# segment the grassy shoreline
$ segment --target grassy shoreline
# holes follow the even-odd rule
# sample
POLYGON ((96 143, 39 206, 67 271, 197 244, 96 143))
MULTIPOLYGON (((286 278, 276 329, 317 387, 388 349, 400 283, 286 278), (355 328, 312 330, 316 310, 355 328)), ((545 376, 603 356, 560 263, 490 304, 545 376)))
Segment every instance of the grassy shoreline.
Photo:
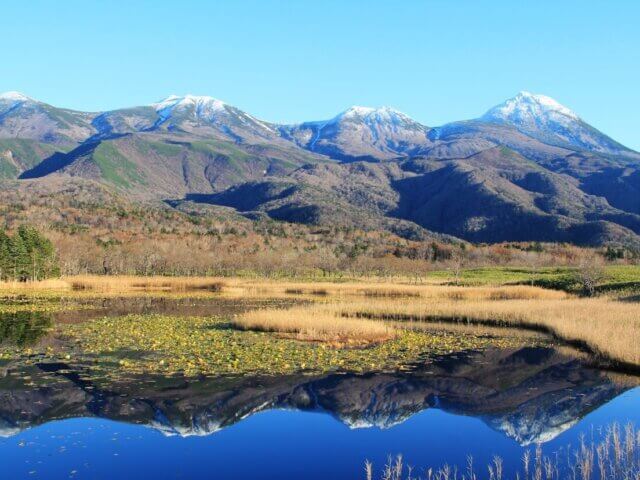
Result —
MULTIPOLYGON (((523 272, 492 270, 493 276, 485 274, 482 282, 475 280, 472 285, 452 285, 436 275, 420 284, 409 280, 363 278, 351 281, 327 282, 242 278, 175 277, 115 277, 81 276, 21 285, 8 284, 0 285, 0 295, 33 298, 54 295, 65 297, 136 295, 197 297, 214 295, 240 299, 277 298, 300 299, 304 304, 287 307, 277 306, 255 309, 224 321, 241 335, 261 334, 282 341, 323 344, 336 349, 374 349, 381 345, 392 344, 408 330, 403 325, 440 322, 491 326, 542 331, 571 345, 583 345, 602 359, 640 370, 640 302, 609 294, 591 298, 582 298, 564 291, 532 286, 514 278, 523 272)), ((129 330, 131 343, 120 347, 140 348, 161 334, 161 330, 145 324, 147 340, 135 334, 135 325, 129 330)), ((101 345, 110 351, 111 346, 99 341, 99 337, 112 338, 120 326, 117 322, 92 323, 104 327, 92 337, 95 341, 91 348, 101 345)), ((610 274, 617 283, 635 284, 635 272, 626 267, 610 274)), ((178 342, 191 335, 187 324, 181 324, 174 339, 178 342)), ((468 271, 462 278, 478 277, 478 271, 468 271)), ((194 354, 206 356, 206 352, 195 349, 194 354)), ((166 319, 154 318, 161 323, 166 319)))
MULTIPOLYGON (((78 275, 38 281, 20 282, 10 282, 0 281, 0 291, 75 290, 113 291, 130 290, 149 290, 182 291, 207 290, 216 291, 224 286, 251 285, 260 286, 289 285, 294 287, 298 285, 341 285, 356 284, 385 285, 392 284, 408 286, 443 285, 467 287, 472 286, 502 286, 527 285, 579 294, 581 289, 576 280, 577 268, 569 267, 497 267, 464 268, 457 276, 450 270, 433 270, 416 276, 400 275, 361 275, 355 276, 324 274, 297 276, 286 275, 278 276, 266 276, 255 272, 245 271, 226 276, 153 276, 117 275, 78 275)), ((627 291, 640 293, 640 265, 607 265, 603 270, 603 276, 598 283, 596 291, 602 294, 614 294, 627 291)))

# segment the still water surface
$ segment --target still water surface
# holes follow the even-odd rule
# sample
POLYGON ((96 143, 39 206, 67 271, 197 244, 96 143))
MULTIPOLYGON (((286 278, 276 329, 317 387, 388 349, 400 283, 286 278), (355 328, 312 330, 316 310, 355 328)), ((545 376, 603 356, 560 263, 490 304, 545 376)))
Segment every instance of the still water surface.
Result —
MULTIPOLYGON (((526 348, 456 354, 408 371, 304 376, 221 378, 134 378, 109 382, 94 381, 70 365, 52 364, 15 368, 6 365, 0 374, 0 460, 4 479, 39 478, 167 478, 261 479, 265 478, 364 479, 363 462, 369 458, 380 470, 388 455, 401 453, 419 474, 421 467, 448 464, 466 465, 468 454, 472 454, 478 471, 484 474, 486 465, 496 453, 504 458, 507 473, 518 466, 523 452, 541 442, 546 453, 566 454, 567 445, 577 446, 583 434, 588 440, 596 429, 612 422, 640 424, 640 391, 635 378, 589 368, 578 359, 551 348, 526 348)), ((33 341, 19 328, 14 326, 15 343, 33 341)), ((102 305, 102 313, 127 311, 121 302, 117 308, 102 305)), ((138 313, 150 313, 160 307, 149 304, 138 313)), ((179 304, 161 307, 180 314, 179 304)), ((54 321, 77 321, 68 315, 54 321)), ((199 305, 210 314, 210 307, 199 305)))

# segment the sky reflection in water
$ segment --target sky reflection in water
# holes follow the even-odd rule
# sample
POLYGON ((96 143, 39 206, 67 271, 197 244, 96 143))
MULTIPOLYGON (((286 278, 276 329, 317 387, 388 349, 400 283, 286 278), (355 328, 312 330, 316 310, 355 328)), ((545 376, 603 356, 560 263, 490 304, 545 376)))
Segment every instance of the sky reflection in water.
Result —
POLYGON ((407 462, 418 467, 451 464, 465 465, 467 454, 473 454, 479 473, 496 453, 505 458, 507 472, 518 463, 525 448, 533 448, 531 443, 543 439, 547 454, 578 443, 580 435, 591 436, 591 429, 614 422, 640 424, 640 389, 629 388, 634 381, 619 383, 619 377, 587 368, 549 349, 529 349, 480 353, 441 362, 424 371, 370 375, 329 375, 321 377, 290 377, 259 379, 208 379, 192 382, 174 378, 153 384, 131 383, 98 388, 77 382, 73 374, 61 373, 56 388, 19 386, 11 375, 0 380, 0 424, 6 437, 0 439, 0 456, 6 478, 364 478, 363 463, 367 458, 380 468, 389 454, 403 453, 407 462))

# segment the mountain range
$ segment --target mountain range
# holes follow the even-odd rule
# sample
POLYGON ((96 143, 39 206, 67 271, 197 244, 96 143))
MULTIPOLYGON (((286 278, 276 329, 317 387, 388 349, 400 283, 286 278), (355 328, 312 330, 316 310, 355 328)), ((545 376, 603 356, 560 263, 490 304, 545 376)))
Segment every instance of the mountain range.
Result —
POLYGON ((386 229, 410 238, 434 232, 476 242, 527 241, 559 241, 590 245, 612 243, 640 246, 640 154, 627 148, 583 121, 577 114, 549 97, 522 92, 477 118, 434 127, 425 126, 393 108, 352 107, 330 119, 283 125, 264 121, 219 100, 204 96, 172 96, 151 105, 101 112, 82 112, 55 107, 15 92, 0 94, 0 179, 27 182, 47 182, 50 178, 96 181, 133 201, 163 203, 169 208, 187 208, 198 203, 230 206, 249 218, 269 217, 279 220, 312 224, 342 224, 367 229, 386 229))

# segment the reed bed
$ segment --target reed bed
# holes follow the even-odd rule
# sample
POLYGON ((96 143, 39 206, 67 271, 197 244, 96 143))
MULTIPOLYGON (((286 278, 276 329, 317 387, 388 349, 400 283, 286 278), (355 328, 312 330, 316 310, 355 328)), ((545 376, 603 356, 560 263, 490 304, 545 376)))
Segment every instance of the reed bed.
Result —
POLYGON ((601 357, 636 368, 640 366, 640 304, 613 300, 604 297, 592 299, 549 295, 548 299, 542 295, 536 298, 537 292, 525 291, 529 298, 521 300, 522 290, 515 294, 509 289, 470 289, 469 296, 464 300, 457 296, 459 292, 448 287, 433 287, 443 289, 429 297, 408 298, 394 297, 374 297, 360 298, 331 296, 308 305, 287 309, 251 311, 233 322, 239 328, 294 334, 321 341, 342 335, 342 338, 372 338, 368 341, 383 341, 389 330, 381 334, 371 322, 384 321, 386 328, 391 330, 403 327, 417 329, 420 323, 447 323, 532 330, 551 334, 570 344, 587 348, 601 357), (367 322, 358 326, 357 321, 367 322))
MULTIPOLYGON (((320 341, 337 337, 352 338, 366 331, 374 332, 372 341, 381 341, 386 336, 374 331, 371 323, 360 325, 345 322, 351 320, 411 322, 437 322, 473 324, 534 330, 549 333, 569 343, 587 347, 600 356, 625 364, 640 367, 640 303, 622 302, 603 297, 591 299, 573 297, 564 292, 529 286, 471 287, 390 284, 370 282, 327 283, 235 281, 231 286, 246 293, 308 295, 317 297, 312 305, 283 310, 252 312, 236 320, 235 325, 241 328, 293 334, 320 341)), ((392 329, 398 326, 387 325, 392 329)))
POLYGON ((142 291, 169 291, 173 292, 196 291, 202 291, 219 292, 223 290, 225 283, 221 279, 204 277, 171 277, 153 276, 149 277, 129 276, 75 276, 66 279, 73 290, 89 290, 99 292, 119 292, 142 291))
POLYGON ((232 324, 238 329, 271 332, 277 332, 298 340, 323 342, 336 346, 366 346, 392 339, 396 333, 394 328, 379 321, 342 318, 324 307, 316 305, 285 309, 261 309, 248 312, 232 320, 232 324))
POLYGON ((364 471, 366 480, 377 478, 384 480, 502 480, 510 479, 529 480, 636 480, 640 478, 640 431, 631 424, 623 426, 615 423, 604 428, 599 428, 595 430, 591 441, 587 442, 584 436, 576 447, 569 445, 560 451, 545 455, 540 444, 533 449, 526 450, 519 461, 520 467, 514 472, 507 472, 503 458, 495 455, 488 465, 478 467, 474 463, 473 457, 468 455, 466 466, 446 465, 439 467, 429 467, 418 470, 406 465, 402 455, 390 456, 378 476, 375 475, 373 463, 365 460, 364 471))
MULTIPOLYGON (((434 333, 446 332, 461 335, 472 335, 478 337, 490 337, 494 338, 505 337, 513 337, 522 340, 532 340, 542 343, 549 343, 549 335, 542 332, 527 330, 517 330, 512 327, 477 323, 473 324, 431 321, 427 322, 421 321, 385 321, 384 323, 394 328, 421 332, 434 333)), ((575 348, 558 345, 555 348, 561 350, 564 348, 574 356, 579 353, 575 348)))
POLYGON ((401 302, 393 300, 381 301, 353 302, 341 305, 335 304, 330 307, 335 315, 351 318, 404 321, 443 321, 527 328, 548 332, 567 342, 583 344, 598 354, 619 362, 640 366, 640 304, 615 301, 605 298, 586 299, 580 298, 567 298, 560 300, 539 299, 535 300, 453 301, 426 300, 410 302, 401 302))
POLYGON ((498 300, 521 299, 562 299, 568 296, 565 292, 531 286, 469 287, 458 286, 424 285, 415 285, 379 282, 320 283, 302 282, 258 281, 247 281, 238 280, 228 283, 228 287, 243 290, 250 294, 282 294, 320 296, 357 296, 370 298, 393 299, 434 298, 458 300, 498 300))
POLYGON ((16 281, 4 281, 0 282, 0 291, 22 291, 26 292, 30 291, 47 290, 68 290, 72 287, 69 283, 61 279, 48 279, 44 280, 20 282, 16 281))
POLYGON ((271 280, 259 280, 236 278, 201 277, 131 276, 124 275, 120 276, 80 275, 34 282, 0 282, 0 290, 61 290, 92 291, 100 293, 117 292, 123 293, 141 291, 202 291, 221 292, 241 296, 286 296, 299 295, 315 297, 332 297, 353 296, 377 299, 407 299, 434 298, 458 300, 554 299, 567 298, 567 293, 530 286, 473 287, 453 286, 446 286, 435 284, 406 284, 383 281, 360 281, 340 283, 334 282, 298 282, 271 280))

